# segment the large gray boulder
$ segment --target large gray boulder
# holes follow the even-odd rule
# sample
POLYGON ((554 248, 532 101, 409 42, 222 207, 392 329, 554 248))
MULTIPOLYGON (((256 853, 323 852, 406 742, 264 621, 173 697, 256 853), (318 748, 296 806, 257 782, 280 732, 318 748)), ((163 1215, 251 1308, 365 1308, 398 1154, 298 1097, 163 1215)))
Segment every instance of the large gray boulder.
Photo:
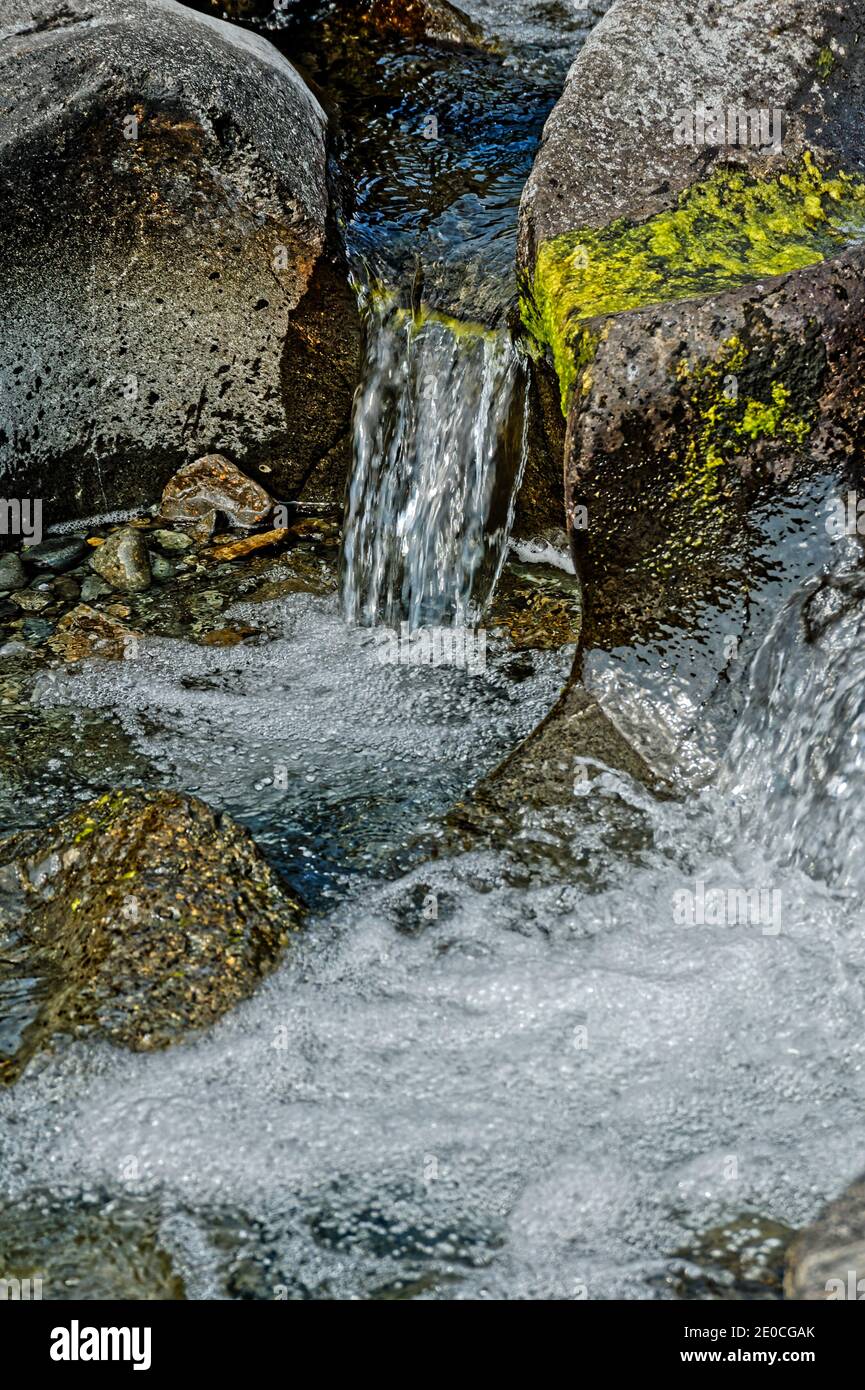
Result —
MULTIPOLYGON (((568 422, 563 446, 567 520, 586 583, 586 642, 626 640, 646 622, 662 621, 694 572, 707 581, 759 489, 855 459, 865 431, 862 373, 865 255, 860 245, 865 224, 865 61, 865 6, 861 0, 775 0, 756 8, 728 0, 617 0, 582 48, 549 123, 521 205, 519 244, 524 319, 556 371, 560 418, 568 422)), ((553 422, 547 438, 562 439, 553 422)))
POLYGON ((358 334, 353 298, 330 247, 325 115, 295 69, 265 39, 167 0, 5 0, 0 15, 0 79, 6 94, 0 112, 0 317, 4 332, 0 492, 46 499, 47 520, 152 500, 179 465, 206 452, 223 451, 250 472, 262 469, 277 494, 339 495, 344 476, 358 334))

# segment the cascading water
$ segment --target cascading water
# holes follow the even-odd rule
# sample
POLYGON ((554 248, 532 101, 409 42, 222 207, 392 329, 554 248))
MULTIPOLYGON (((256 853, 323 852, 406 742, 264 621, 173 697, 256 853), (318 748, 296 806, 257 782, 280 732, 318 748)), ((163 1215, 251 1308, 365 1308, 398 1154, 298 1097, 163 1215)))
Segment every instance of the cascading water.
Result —
POLYGON ((463 627, 474 624, 507 546, 511 500, 519 483, 524 449, 522 400, 523 376, 519 354, 507 331, 461 324, 434 313, 415 314, 380 296, 368 307, 366 364, 355 407, 355 452, 345 527, 342 587, 344 612, 349 621, 363 625, 406 620, 412 629, 445 623, 463 627))

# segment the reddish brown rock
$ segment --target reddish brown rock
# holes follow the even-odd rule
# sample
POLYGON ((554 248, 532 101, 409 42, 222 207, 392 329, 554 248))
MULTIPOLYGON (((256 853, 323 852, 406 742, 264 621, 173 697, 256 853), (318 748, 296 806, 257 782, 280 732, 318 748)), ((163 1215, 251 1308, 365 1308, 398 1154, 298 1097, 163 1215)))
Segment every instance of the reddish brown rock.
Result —
POLYGON ((108 660, 120 660, 133 657, 136 653, 138 635, 120 621, 104 612, 100 612, 85 604, 80 604, 60 619, 54 633, 48 640, 47 646, 57 655, 70 662, 93 658, 108 660))
POLYGON ((222 514, 233 526, 252 527, 264 521, 273 509, 273 500, 265 489, 244 474, 228 459, 220 454, 208 454, 184 466, 169 480, 162 495, 161 516, 168 521, 194 522, 213 513, 222 514))

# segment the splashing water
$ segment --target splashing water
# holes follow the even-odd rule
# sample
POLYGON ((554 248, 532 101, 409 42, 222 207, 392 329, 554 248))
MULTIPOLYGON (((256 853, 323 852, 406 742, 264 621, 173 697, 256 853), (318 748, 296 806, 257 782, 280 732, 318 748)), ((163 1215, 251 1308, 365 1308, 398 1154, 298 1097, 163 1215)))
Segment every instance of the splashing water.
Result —
POLYGON ((442 623, 473 625, 493 584, 507 545, 512 500, 518 487, 525 449, 522 402, 524 383, 520 355, 507 332, 458 323, 436 314, 415 315, 390 301, 373 302, 368 313, 366 365, 355 408, 355 457, 345 528, 342 589, 346 619, 362 625, 407 620, 411 629, 442 623))

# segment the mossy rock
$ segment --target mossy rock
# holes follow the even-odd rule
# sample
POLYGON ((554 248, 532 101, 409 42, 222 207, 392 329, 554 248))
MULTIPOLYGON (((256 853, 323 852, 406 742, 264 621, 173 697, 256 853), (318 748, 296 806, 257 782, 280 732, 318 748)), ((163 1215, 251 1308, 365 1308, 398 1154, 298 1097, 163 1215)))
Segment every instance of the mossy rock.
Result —
POLYGON ((14 1080, 27 1060, 59 1034, 96 1036, 135 1050, 160 1049, 213 1022, 250 993, 277 960, 301 920, 301 905, 285 892, 245 830, 199 801, 174 792, 120 790, 85 804, 50 828, 21 832, 0 842, 0 932, 4 993, 10 1002, 0 1043, 0 1079, 14 1080))
POLYGON ((611 646, 653 634, 728 579, 732 554, 755 501, 819 471, 848 475, 865 436, 862 378, 865 313, 865 156, 859 114, 865 106, 865 65, 856 39, 865 26, 865 5, 838 8, 819 0, 804 14, 798 0, 777 0, 770 10, 691 5, 685 0, 618 0, 581 51, 553 114, 522 200, 520 229, 523 321, 536 347, 536 375, 547 384, 548 441, 555 450, 564 420, 565 518, 585 585, 584 646, 611 646), (682 114, 696 111, 708 94, 724 122, 691 138, 682 114))

